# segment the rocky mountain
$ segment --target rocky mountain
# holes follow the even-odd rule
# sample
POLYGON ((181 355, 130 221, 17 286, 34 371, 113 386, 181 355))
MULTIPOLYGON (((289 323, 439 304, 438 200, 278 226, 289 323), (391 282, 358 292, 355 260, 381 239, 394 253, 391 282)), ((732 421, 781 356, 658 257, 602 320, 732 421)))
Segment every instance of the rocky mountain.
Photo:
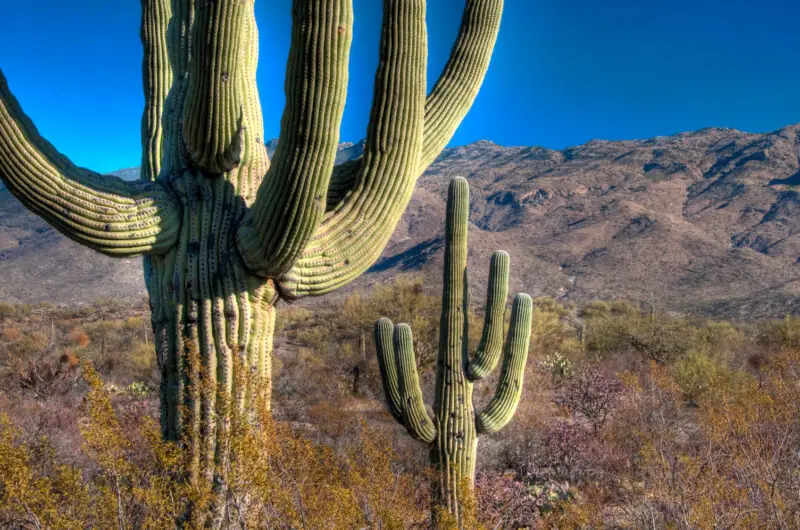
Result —
MULTIPOLYGON (((766 134, 752 134, 730 129, 708 129, 667 137, 630 141, 595 141, 560 151, 534 147, 504 147, 485 141, 446 150, 419 181, 411 203, 381 260, 353 288, 365 287, 405 271, 419 271, 439 281, 446 186, 453 175, 467 176, 472 192, 470 267, 474 297, 482 296, 489 256, 494 249, 507 249, 512 255, 512 289, 577 301, 605 298, 627 298, 678 311, 707 313, 736 318, 777 316, 800 309, 800 124, 766 134)), ((117 261, 95 255, 64 239, 17 204, 4 190, 0 194, 0 300, 85 302, 100 298, 143 295, 139 260, 117 261)), ((362 144, 342 144, 339 161, 358 157, 362 144)), ((135 172, 125 169, 120 176, 132 178, 135 172)))

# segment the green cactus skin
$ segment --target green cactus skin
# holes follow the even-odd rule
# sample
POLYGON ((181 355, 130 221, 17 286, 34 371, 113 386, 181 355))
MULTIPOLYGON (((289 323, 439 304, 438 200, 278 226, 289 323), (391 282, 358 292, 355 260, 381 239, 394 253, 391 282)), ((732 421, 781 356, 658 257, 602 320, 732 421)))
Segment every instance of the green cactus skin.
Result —
POLYGON ((72 239, 110 256, 143 256, 161 376, 161 421, 165 438, 183 441, 193 456, 192 479, 207 478, 223 491, 229 452, 226 441, 232 410, 247 411, 258 396, 268 403, 275 305, 280 300, 327 293, 355 279, 378 258, 408 203, 417 178, 445 146, 476 97, 489 63, 503 10, 503 0, 468 0, 457 39, 446 67, 430 93, 426 96, 427 50, 424 0, 384 0, 382 37, 364 156, 355 162, 334 166, 348 82, 348 61, 353 25, 352 0, 293 0, 293 26, 285 83, 286 99, 277 151, 271 162, 266 154, 261 108, 256 85, 258 39, 253 0, 141 0, 145 107, 142 120, 142 182, 131 183, 76 167, 42 138, 19 106, 0 71, 0 177, 18 200, 72 239))
POLYGON ((532 300, 527 294, 516 294, 512 305, 510 326, 504 345, 502 336, 508 287, 510 257, 506 252, 496 251, 491 258, 485 320, 481 339, 476 353, 470 361, 467 349, 468 325, 467 242, 469 203, 469 187, 466 180, 459 177, 451 182, 448 192, 443 294, 433 420, 426 410, 419 385, 410 327, 405 324, 394 325, 384 317, 375 323, 375 336, 379 365, 388 406, 395 419, 405 427, 413 437, 431 446, 431 464, 438 472, 434 504, 446 510, 460 520, 463 515, 460 503, 464 478, 470 486, 474 479, 478 435, 496 433, 512 419, 520 399, 531 330, 532 300), (495 395, 484 411, 476 416, 472 398, 474 382, 488 375, 497 365, 503 352, 503 364, 495 395))

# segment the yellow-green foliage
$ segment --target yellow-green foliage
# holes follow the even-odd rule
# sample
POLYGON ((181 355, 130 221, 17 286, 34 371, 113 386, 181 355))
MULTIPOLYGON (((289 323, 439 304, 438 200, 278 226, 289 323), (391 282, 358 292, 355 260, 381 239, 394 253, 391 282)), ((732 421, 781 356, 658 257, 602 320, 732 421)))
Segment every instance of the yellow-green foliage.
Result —
MULTIPOLYGON (((414 329, 418 363, 424 369, 432 365, 438 345, 438 332, 440 300, 436 296, 426 293, 423 288, 424 282, 422 276, 401 277, 393 283, 373 287, 368 294, 357 292, 346 298, 336 323, 344 329, 366 330, 368 335, 372 336, 372 324, 381 316, 406 322, 414 329)), ((374 347, 370 344, 370 351, 374 351, 374 347)))
MULTIPOLYGON (((135 528, 154 529, 173 528, 179 520, 187 528, 201 528, 209 516, 211 493, 203 483, 193 484, 184 481, 191 457, 176 444, 162 441, 159 428, 150 417, 137 418, 133 428, 123 426, 100 377, 90 365, 84 365, 84 378, 90 389, 85 400, 85 417, 80 430, 83 441, 82 455, 91 460, 93 471, 84 475, 79 468, 59 462, 46 439, 26 441, 6 416, 0 417, 0 526, 14 528, 135 528)), ((234 416, 230 443, 236 455, 228 470, 230 527, 241 528, 402 528, 425 521, 424 484, 409 474, 400 472, 393 466, 396 459, 390 440, 378 431, 363 424, 358 437, 339 454, 296 433, 287 424, 275 423, 262 403, 257 414, 257 429, 242 417, 234 416)))
POLYGON ((569 323, 570 311, 550 298, 540 298, 534 300, 534 310, 532 314, 531 331, 531 352, 539 356, 550 356, 557 353, 569 356, 578 355, 581 351, 581 346, 578 337, 578 330, 569 323))
POLYGON ((590 311, 591 317, 587 317, 587 331, 586 346, 588 351, 600 355, 633 350, 638 352, 645 357, 661 363, 669 362, 686 354, 694 344, 696 329, 685 318, 656 312, 642 312, 620 302, 615 302, 610 305, 610 312, 590 311))
POLYGON ((800 316, 786 315, 783 320, 765 323, 762 327, 759 338, 762 344, 770 347, 783 346, 794 348, 800 348, 800 316))
POLYGON ((0 526, 8 528, 48 528, 83 529, 89 517, 89 497, 87 487, 83 482, 80 470, 69 466, 53 464, 53 453, 47 440, 38 440, 33 444, 22 443, 20 430, 4 415, 0 415, 0 526))
POLYGON ((596 300, 584 306, 580 312, 580 316, 584 318, 599 318, 608 316, 611 312, 611 305, 607 302, 599 300, 596 300))
POLYGON ((701 398, 710 391, 718 390, 732 386, 737 381, 741 381, 744 376, 725 365, 711 358, 707 352, 693 351, 673 364, 671 368, 672 376, 687 398, 694 400, 701 398))

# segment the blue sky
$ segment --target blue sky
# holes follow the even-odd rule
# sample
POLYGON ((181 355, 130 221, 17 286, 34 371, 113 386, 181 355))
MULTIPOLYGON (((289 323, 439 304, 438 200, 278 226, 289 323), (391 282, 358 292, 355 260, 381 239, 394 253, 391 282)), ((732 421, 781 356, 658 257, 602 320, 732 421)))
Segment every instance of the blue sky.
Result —
MULTIPOLYGON (((800 120, 800 4, 789 0, 513 0, 506 0, 505 16, 492 67, 476 104, 451 143, 458 145, 485 138, 506 145, 539 145, 559 149, 594 139, 644 138, 712 126, 732 127, 755 132, 773 130, 800 120)), ((101 172, 139 164, 140 156, 139 131, 142 104, 138 0, 31 0, 27 2, 3 2, 0 63, 15 94, 44 135, 75 162, 101 172)), ((277 137, 283 102, 283 80, 289 40, 290 0, 256 0, 261 52, 258 78, 265 114, 266 138, 277 137)), ((356 28, 351 60, 350 88, 341 140, 360 140, 366 129, 379 34, 380 1, 355 0, 356 28)), ((432 84, 447 57, 458 26, 463 0, 430 0, 428 11, 430 45, 429 80, 432 84)))

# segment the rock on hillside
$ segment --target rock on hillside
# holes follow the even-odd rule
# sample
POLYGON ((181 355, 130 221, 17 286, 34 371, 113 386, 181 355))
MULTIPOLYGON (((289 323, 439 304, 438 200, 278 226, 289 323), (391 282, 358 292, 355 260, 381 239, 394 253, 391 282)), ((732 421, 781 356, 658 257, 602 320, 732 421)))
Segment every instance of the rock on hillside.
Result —
MULTIPOLYGON (((746 318, 800 311, 800 161, 800 124, 767 134, 751 134, 729 129, 713 129, 636 141, 595 141, 560 151, 534 147, 504 147, 485 141, 446 150, 420 179, 410 206, 379 263, 354 286, 366 286, 405 271, 420 271, 439 281, 445 194, 450 177, 461 174, 469 179, 472 188, 470 263, 474 297, 482 296, 489 256, 494 249, 507 249, 512 255, 512 288, 540 296, 554 296, 566 300, 584 301, 596 298, 629 298, 671 309, 746 318)), ((96 256, 68 241, 22 210, 4 191, 0 197, 0 296, 7 300, 89 301, 102 297, 143 295, 139 260, 116 261, 96 256)), ((361 144, 342 144, 339 161, 359 156, 361 144)))

